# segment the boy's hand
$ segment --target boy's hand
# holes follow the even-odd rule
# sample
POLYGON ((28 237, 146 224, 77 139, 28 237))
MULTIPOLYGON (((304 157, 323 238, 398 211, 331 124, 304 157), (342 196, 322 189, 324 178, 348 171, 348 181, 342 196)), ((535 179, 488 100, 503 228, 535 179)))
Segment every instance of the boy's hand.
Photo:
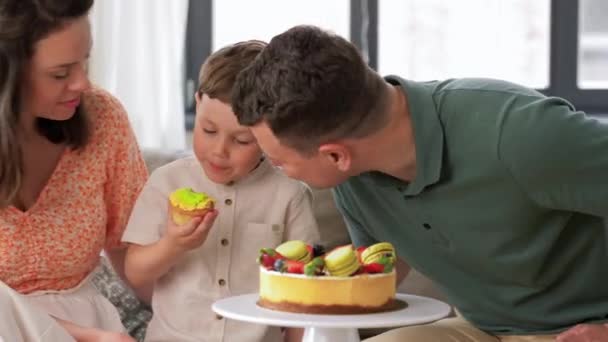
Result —
POLYGON ((214 209, 209 211, 202 217, 195 217, 183 225, 176 225, 170 216, 168 220, 166 236, 164 237, 171 246, 183 252, 196 248, 202 245, 206 239, 209 232, 218 214, 217 210, 214 209))

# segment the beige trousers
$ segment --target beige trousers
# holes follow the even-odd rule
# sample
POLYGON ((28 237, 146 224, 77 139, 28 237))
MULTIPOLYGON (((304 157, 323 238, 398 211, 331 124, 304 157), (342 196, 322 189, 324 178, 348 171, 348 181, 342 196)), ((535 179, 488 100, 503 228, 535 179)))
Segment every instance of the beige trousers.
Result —
POLYGON ((365 342, 451 342, 544 342, 555 341, 556 335, 548 335, 508 336, 504 335, 500 336, 496 336, 488 334, 478 329, 461 317, 452 317, 435 322, 430 324, 406 327, 394 329, 384 333, 365 340, 365 342))
POLYGON ((57 291, 41 291, 28 294, 24 296, 30 304, 52 316, 74 323, 83 327, 94 328, 98 328, 103 330, 124 333, 125 329, 121 322, 119 314, 116 308, 98 291, 94 287, 91 281, 92 273, 79 284, 79 285, 72 289, 57 291))
POLYGON ((0 281, 0 342, 27 342, 31 341, 42 342, 60 342, 75 341, 54 319, 52 319, 49 315, 30 304, 26 298, 0 281))

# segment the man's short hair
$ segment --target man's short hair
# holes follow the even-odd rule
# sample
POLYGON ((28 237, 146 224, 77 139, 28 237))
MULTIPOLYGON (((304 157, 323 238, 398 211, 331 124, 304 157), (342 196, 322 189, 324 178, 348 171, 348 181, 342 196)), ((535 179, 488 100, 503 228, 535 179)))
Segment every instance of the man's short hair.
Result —
POLYGON ((234 88, 232 101, 233 109, 242 125, 251 126, 265 121, 279 140, 301 152, 313 152, 321 143, 342 138, 366 136, 384 125, 387 117, 385 108, 387 95, 386 82, 368 66, 355 46, 342 37, 313 26, 296 26, 273 38, 267 46, 249 66, 239 74, 234 88))

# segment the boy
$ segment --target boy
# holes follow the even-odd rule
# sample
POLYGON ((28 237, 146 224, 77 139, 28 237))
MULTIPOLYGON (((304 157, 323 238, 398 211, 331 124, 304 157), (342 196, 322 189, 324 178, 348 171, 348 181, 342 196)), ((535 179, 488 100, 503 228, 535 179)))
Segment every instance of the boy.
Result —
MULTIPOLYGON (((193 135, 194 157, 178 160, 156 170, 151 176, 137 201, 122 241, 130 243, 125 264, 126 276, 134 287, 155 282, 152 300, 153 315, 145 341, 278 341, 283 339, 279 328, 227 320, 212 313, 211 304, 220 298, 258 291, 258 268, 255 261, 261 247, 274 247, 287 240, 298 239, 313 243, 319 238, 311 204, 311 191, 302 183, 290 179, 274 168, 264 157, 249 129, 238 124, 230 103, 232 88, 237 74, 255 58, 265 45, 259 41, 246 41, 223 48, 211 55, 202 66, 199 78, 199 89, 196 94, 196 120, 193 135), (216 198, 215 209, 201 218, 196 218, 179 227, 168 216, 168 196, 172 191, 186 186, 216 198)), ((288 329, 289 337, 295 331, 288 329)))

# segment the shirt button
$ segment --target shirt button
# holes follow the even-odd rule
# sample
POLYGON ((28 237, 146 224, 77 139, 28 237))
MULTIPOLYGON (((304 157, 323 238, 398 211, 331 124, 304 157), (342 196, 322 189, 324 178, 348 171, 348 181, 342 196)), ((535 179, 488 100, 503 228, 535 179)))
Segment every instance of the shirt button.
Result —
POLYGON ((221 245, 226 246, 229 244, 229 240, 225 238, 221 240, 221 245))
POLYGON ((426 223, 425 224, 424 222, 423 227, 428 230, 432 228, 430 224, 426 223))
POLYGON ((225 202, 226 205, 231 205, 232 204, 232 200, 230 199, 226 199, 225 202))
POLYGON ((224 279, 220 279, 219 278, 218 283, 220 286, 223 286, 227 283, 226 282, 224 279))

